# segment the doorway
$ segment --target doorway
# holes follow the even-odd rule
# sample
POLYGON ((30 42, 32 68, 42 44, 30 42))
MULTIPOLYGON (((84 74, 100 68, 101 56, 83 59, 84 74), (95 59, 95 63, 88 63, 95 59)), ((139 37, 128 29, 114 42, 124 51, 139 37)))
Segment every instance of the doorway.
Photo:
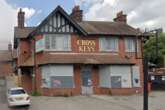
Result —
POLYGON ((92 84, 93 86, 92 81, 92 66, 90 65, 85 65, 81 67, 81 76, 82 84, 81 82, 82 94, 84 95, 88 95, 93 94, 93 88, 92 84))

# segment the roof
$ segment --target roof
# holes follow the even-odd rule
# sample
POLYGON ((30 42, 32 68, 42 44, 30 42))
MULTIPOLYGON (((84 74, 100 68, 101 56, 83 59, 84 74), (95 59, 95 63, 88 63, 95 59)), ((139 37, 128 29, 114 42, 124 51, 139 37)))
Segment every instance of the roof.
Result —
POLYGON ((5 62, 12 61, 12 53, 10 51, 6 50, 0 50, 0 62, 5 62))
POLYGON ((83 54, 75 53, 71 54, 73 53, 67 54, 69 53, 65 54, 53 53, 48 53, 50 54, 45 54, 45 58, 44 56, 43 60, 38 61, 38 64, 50 64, 52 63, 65 64, 63 63, 68 64, 66 63, 71 64, 77 64, 75 63, 80 64, 121 64, 119 65, 124 64, 133 64, 135 63, 130 60, 131 59, 122 58, 118 56, 113 56, 112 54, 112 56, 108 54, 83 54))
POLYGON ((39 30, 48 20, 49 22, 49 20, 55 13, 60 12, 68 21, 72 23, 72 25, 74 25, 79 31, 80 32, 84 35, 87 35, 86 31, 80 26, 79 26, 77 22, 72 19, 70 15, 68 15, 68 14, 61 6, 57 6, 57 8, 53 11, 41 22, 39 26, 37 26, 35 30, 31 33, 32 35, 38 31, 36 30, 39 30))
POLYGON ((15 49, 13 49, 12 54, 13 59, 16 59, 17 57, 17 50, 15 49))
POLYGON ((30 67, 34 66, 34 61, 33 57, 29 57, 25 62, 20 65, 22 67, 30 67))
POLYGON ((79 25, 90 35, 94 34, 95 35, 122 35, 135 36, 141 34, 138 30, 132 27, 125 23, 119 22, 114 22, 98 21, 82 21, 84 22, 80 22, 79 25))
POLYGON ((34 27, 26 27, 22 28, 16 27, 14 29, 14 37, 17 38, 27 38, 27 36, 36 28, 34 27))
POLYGON ((83 21, 78 23, 73 20, 65 11, 64 9, 59 6, 43 20, 39 26, 35 27, 27 27, 21 28, 15 27, 14 37, 17 38, 26 38, 31 34, 33 35, 40 27, 46 23, 51 16, 53 16, 54 13, 59 12, 63 14, 77 29, 85 35, 123 35, 132 36, 141 35, 143 34, 136 29, 125 23, 120 22, 116 22, 100 21, 83 21))

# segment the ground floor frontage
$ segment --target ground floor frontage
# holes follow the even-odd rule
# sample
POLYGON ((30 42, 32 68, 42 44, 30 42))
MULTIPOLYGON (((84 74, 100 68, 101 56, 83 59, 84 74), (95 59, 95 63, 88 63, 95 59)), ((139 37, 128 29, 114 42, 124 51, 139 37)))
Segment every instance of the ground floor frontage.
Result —
MULTIPOLYGON (((101 95, 97 95, 83 96, 82 95, 70 97, 53 97, 39 96, 37 97, 31 96, 32 103, 30 107, 29 108, 25 107, 19 107, 9 108, 8 109, 6 100, 4 96, 5 96, 6 92, 4 87, 0 88, 0 106, 2 110, 46 110, 44 109, 52 110, 56 110, 54 109, 61 110, 70 110, 89 110, 87 109, 94 110, 137 110, 143 110, 143 95, 137 94, 139 95, 120 96, 101 95)), ((153 92, 149 94, 149 110, 164 110, 162 109, 165 108, 164 100, 165 102, 165 96, 163 91, 159 92, 153 92), (160 100, 161 98, 161 102, 160 100)), ((12 79, 10 78, 9 80, 7 77, 8 81, 7 86, 9 86, 13 85, 12 79)))
MULTIPOLYGON (((48 96, 67 96, 76 95, 83 94, 81 95, 97 94, 124 95, 133 94, 142 92, 142 72, 139 66, 137 65, 92 65, 70 64, 50 64, 48 65, 41 65, 36 68, 35 81, 35 87, 36 91, 43 95, 48 96)), ((27 73, 22 75, 23 83, 23 87, 29 92, 31 92, 33 87, 31 86, 34 84, 32 78, 33 75, 27 73)))

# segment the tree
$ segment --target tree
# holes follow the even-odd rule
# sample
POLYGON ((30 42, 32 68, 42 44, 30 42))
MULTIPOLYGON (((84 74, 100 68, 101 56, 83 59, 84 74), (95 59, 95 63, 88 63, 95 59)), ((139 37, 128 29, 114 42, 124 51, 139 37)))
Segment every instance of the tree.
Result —
POLYGON ((154 36, 150 37, 144 45, 144 55, 147 56, 148 56, 150 62, 155 64, 159 66, 163 66, 164 65, 165 51, 165 33, 163 33, 159 35, 158 38, 158 57, 157 59, 156 52, 156 37, 154 36))

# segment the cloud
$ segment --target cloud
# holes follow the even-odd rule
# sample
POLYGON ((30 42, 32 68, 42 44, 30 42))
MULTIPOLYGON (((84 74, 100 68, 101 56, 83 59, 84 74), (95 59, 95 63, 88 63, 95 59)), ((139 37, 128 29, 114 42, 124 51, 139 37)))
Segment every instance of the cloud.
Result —
POLYGON ((18 8, 17 9, 18 12, 20 8, 22 8, 22 9, 25 13, 25 19, 27 20, 34 16, 34 15, 42 13, 42 10, 35 10, 34 8, 24 7, 20 7, 18 8))
POLYGON ((12 41, 13 39, 14 31, 14 27, 16 24, 17 18, 16 20, 17 16, 17 9, 14 8, 7 3, 6 0, 0 0, 0 15, 1 13, 0 22, 0 27, 1 25, 0 30, 0 49, 7 49, 7 47, 8 43, 12 41))
MULTIPOLYGON (((25 7, 21 9, 25 12, 25 19, 28 19, 32 17, 36 12, 37 11, 33 8, 32 8, 25 7)), ((19 11, 19 8, 18 9, 19 11)))
MULTIPOLYGON (((2 50, 7 49, 8 43, 13 43, 14 31, 14 26, 17 26, 17 11, 18 13, 20 6, 19 8, 15 6, 13 6, 7 3, 6 0, 0 0, 0 15, 1 13, 0 22, 0 27, 1 25, 0 30, 0 50, 2 50)), ((36 14, 40 14, 42 12, 41 10, 37 10, 37 11, 33 8, 25 7, 21 7, 22 9, 25 13, 25 19, 28 20, 33 16, 36 14)), ((26 22, 25 21, 25 26, 27 26, 26 22)))
POLYGON ((79 5, 82 7, 86 7, 87 10, 85 12, 85 19, 88 20, 107 20, 112 21, 112 20, 116 15, 116 13, 122 10, 128 15, 128 24, 129 24, 135 27, 139 27, 143 29, 146 27, 149 28, 156 28, 163 27, 165 30, 165 12, 164 14, 165 9, 164 4, 165 4, 165 0, 75 0, 75 4, 79 5))

